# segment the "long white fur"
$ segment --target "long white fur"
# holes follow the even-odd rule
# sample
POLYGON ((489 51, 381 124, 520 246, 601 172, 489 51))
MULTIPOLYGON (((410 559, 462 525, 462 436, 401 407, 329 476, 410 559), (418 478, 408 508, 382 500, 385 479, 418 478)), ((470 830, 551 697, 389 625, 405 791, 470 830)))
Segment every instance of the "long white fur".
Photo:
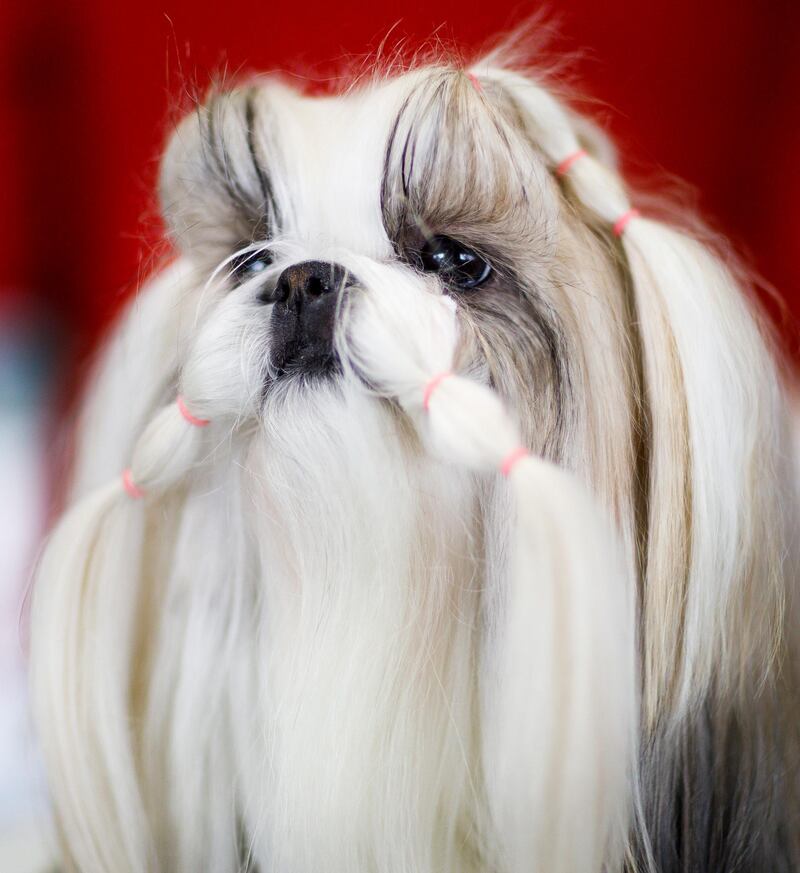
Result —
MULTIPOLYGON (((506 482, 497 469, 520 441, 519 427, 477 369, 443 379, 423 409, 424 388, 434 376, 457 366, 458 314, 434 282, 391 260, 374 208, 384 128, 405 93, 399 78, 376 105, 369 93, 349 95, 356 129, 376 134, 359 150, 349 138, 325 151, 322 133, 339 123, 344 104, 329 100, 314 121, 298 97, 276 87, 272 107, 288 139, 287 166, 301 168, 275 183, 295 205, 274 268, 312 257, 339 261, 360 279, 337 339, 344 369, 339 385, 308 390, 293 384, 261 397, 267 348, 263 318, 247 283, 225 295, 214 285, 188 315, 188 342, 162 345, 123 379, 119 356, 110 355, 93 416, 101 442, 116 430, 103 423, 145 383, 147 426, 133 439, 119 440, 118 458, 147 496, 132 502, 117 479, 73 505, 53 533, 37 573, 33 621, 33 694, 69 868, 89 873, 236 871, 241 830, 247 853, 260 869, 312 873, 456 873, 620 870, 636 798, 638 694, 631 554, 620 555, 616 526, 576 476, 535 456, 519 461, 506 482), (171 378, 194 414, 213 422, 194 429, 162 395, 171 378), (337 210, 358 177, 349 222, 337 210), (317 192, 329 178, 337 191, 328 210, 317 192)), ((760 505, 753 483, 753 460, 779 439, 766 423, 778 396, 756 328, 726 271, 697 244, 654 222, 635 218, 622 237, 644 337, 654 434, 653 512, 643 630, 644 715, 650 719, 673 692, 679 714, 703 691, 717 662, 731 683, 742 660, 758 669, 773 647, 777 582, 754 612, 741 557, 770 519, 746 522, 736 507, 760 505), (685 590, 666 584, 688 558, 688 544, 671 519, 686 510, 680 476, 692 478, 691 570, 685 590), (678 645, 686 652, 677 681, 668 674, 678 645), (674 613, 686 602, 685 640, 674 613)), ((511 92, 548 164, 554 166, 580 145, 565 110, 529 78, 480 64, 475 72, 511 92)), ((575 164, 566 183, 580 217, 606 230, 629 206, 614 172, 589 156, 575 164)), ((163 282, 143 315, 147 328, 159 329, 175 300, 175 285, 163 282)), ((81 447, 81 470, 91 470, 92 433, 81 447)))
MULTIPOLYGON (((77 760, 62 749, 43 744, 52 771, 74 768, 81 789, 64 797, 68 823, 74 815, 75 842, 71 847, 79 870, 144 870, 152 866, 152 842, 145 819, 129 707, 136 664, 131 662, 136 648, 135 636, 143 594, 142 554, 145 548, 145 518, 142 506, 128 493, 119 477, 75 503, 53 534, 40 564, 33 624, 46 630, 48 645, 60 653, 56 662, 33 663, 32 684, 36 691, 37 715, 40 724, 56 724, 66 717, 65 733, 75 744, 90 743, 97 753, 77 760), (58 665, 59 672, 41 669, 58 665)), ((191 409, 223 421, 247 414, 250 385, 241 377, 244 366, 239 357, 226 354, 232 338, 244 356, 248 347, 240 328, 244 313, 233 295, 222 302, 196 338, 196 344, 183 369, 182 390, 191 409)), ((157 413, 134 447, 130 469, 133 482, 149 499, 181 481, 199 460, 204 447, 210 452, 209 435, 183 418, 174 402, 157 413)), ((71 777, 64 776, 65 787, 71 785, 71 777)))
MULTIPOLYGON (((495 625, 489 629, 482 682, 483 761, 492 820, 485 824, 499 867, 505 870, 591 871, 621 862, 626 836, 636 749, 636 687, 632 582, 616 549, 615 535, 585 491, 570 475, 543 460, 529 456, 517 462, 510 472, 513 529, 495 531, 511 551, 507 566, 486 591, 495 625)), ((436 455, 451 463, 496 474, 505 459, 520 445, 519 433, 496 396, 487 387, 456 375, 442 380, 430 396, 428 411, 421 409, 426 386, 438 374, 452 370, 455 350, 454 312, 447 299, 421 292, 418 283, 376 279, 355 320, 350 358, 369 381, 396 398, 415 418, 436 455)), ((371 276, 367 265, 358 265, 357 274, 371 276)))

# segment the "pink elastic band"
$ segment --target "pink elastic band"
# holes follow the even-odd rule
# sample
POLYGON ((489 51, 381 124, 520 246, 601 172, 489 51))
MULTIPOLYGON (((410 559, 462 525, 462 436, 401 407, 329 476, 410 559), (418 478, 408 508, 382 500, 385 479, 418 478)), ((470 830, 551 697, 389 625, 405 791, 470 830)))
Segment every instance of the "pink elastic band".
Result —
POLYGON ((122 482, 125 489, 129 496, 135 499, 140 499, 146 494, 142 489, 137 486, 133 480, 130 468, 126 468, 122 473, 122 482))
POLYGON ((182 396, 178 394, 176 401, 179 410, 183 418, 190 424, 197 427, 204 427, 210 424, 210 420, 198 418, 191 414, 191 413, 186 406, 182 396))
POLYGON ((474 87, 477 92, 482 93, 483 91, 483 87, 480 81, 476 75, 471 72, 467 72, 466 74, 469 79, 472 83, 474 87))
POLYGON ((522 458, 527 457, 529 453, 526 447, 522 446, 519 446, 508 454, 501 463, 500 471, 504 477, 509 476, 514 467, 522 458))
POLYGON ((613 232, 616 236, 620 237, 624 231, 630 220, 640 215, 639 209, 631 208, 616 220, 613 226, 613 232))
POLYGON ((555 171, 557 175, 562 176, 566 174, 574 164, 583 157, 587 155, 587 151, 582 148, 565 157, 557 166, 555 171))
POLYGON ((431 397, 442 381, 454 375, 451 371, 444 371, 434 376, 425 386, 423 394, 423 410, 428 411, 431 397))

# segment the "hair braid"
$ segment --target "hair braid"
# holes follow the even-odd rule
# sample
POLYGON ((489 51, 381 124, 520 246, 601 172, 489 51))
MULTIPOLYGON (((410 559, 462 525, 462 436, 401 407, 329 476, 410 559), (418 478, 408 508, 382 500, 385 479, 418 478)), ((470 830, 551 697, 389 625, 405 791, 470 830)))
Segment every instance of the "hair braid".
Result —
POLYGON ((621 177, 582 148, 567 112, 553 96, 528 77, 504 70, 475 68, 484 83, 491 83, 513 101, 533 140, 564 185, 564 195, 592 225, 611 230, 620 240, 630 278, 642 357, 650 462, 649 493, 650 513, 646 542, 646 585, 643 590, 644 636, 644 700, 646 719, 651 726, 665 710, 680 715, 716 681, 720 689, 751 687, 769 664, 782 628, 781 542, 774 495, 784 493, 774 474, 781 454, 780 436, 771 423, 780 420, 780 391, 770 351, 751 308, 726 266, 695 240, 632 209, 621 177), (727 638, 736 636, 737 662, 725 657, 727 638), (751 678, 742 682, 741 663, 751 678), (755 477, 747 472, 757 467, 764 472, 755 477), (727 619, 719 621, 720 607, 727 619))
POLYGON ((396 275, 381 282, 381 268, 360 262, 353 270, 368 282, 371 293, 360 302, 346 346, 346 357, 368 385, 400 401, 433 456, 480 473, 500 472, 506 476, 512 502, 509 573, 499 597, 505 602, 505 624, 483 705, 493 711, 484 745, 487 760, 486 775, 494 817, 486 832, 499 829, 514 870, 527 869, 533 857, 554 873, 593 870, 623 853, 636 747, 636 690, 632 588, 617 549, 617 540, 591 496, 572 474, 522 449, 519 431, 497 394, 490 387, 453 372, 457 340, 455 311, 450 298, 433 293, 420 300, 417 285, 396 275), (575 840, 577 810, 594 809, 594 828, 575 840), (520 760, 519 732, 528 738, 520 760), (569 753, 556 752, 560 743, 566 743, 569 753))
POLYGON ((239 307, 225 300, 200 330, 182 368, 178 399, 158 411, 135 444, 130 465, 118 478, 81 499, 67 511, 50 535, 36 571, 32 620, 39 638, 62 658, 33 657, 30 682, 37 723, 61 726, 42 733, 42 744, 55 800, 77 869, 127 871, 154 869, 151 854, 153 849, 131 737, 130 695, 134 665, 131 659, 137 627, 137 594, 142 588, 142 557, 147 504, 180 483, 205 456, 209 457, 230 427, 242 427, 254 413, 255 386, 248 386, 240 360, 230 355, 230 341, 238 337, 247 355, 246 319, 239 307), (91 746, 97 753, 75 758, 91 746))

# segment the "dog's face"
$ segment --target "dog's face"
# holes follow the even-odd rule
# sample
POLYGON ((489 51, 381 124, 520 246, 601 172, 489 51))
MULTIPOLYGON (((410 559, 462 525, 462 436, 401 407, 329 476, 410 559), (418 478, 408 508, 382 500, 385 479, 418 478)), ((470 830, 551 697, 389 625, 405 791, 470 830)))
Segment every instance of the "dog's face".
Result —
MULTIPOLYGON (((269 80, 211 98, 178 128, 162 169, 162 203, 176 242, 200 266, 200 275, 213 277, 213 294, 238 300, 248 321, 248 381, 266 402, 334 381, 354 368, 351 344, 364 298, 395 294, 423 332, 426 301, 444 295, 455 315, 455 368, 495 387, 509 401, 523 428, 526 442, 538 452, 574 465, 588 463, 587 475, 594 477, 594 457, 630 441, 625 411, 596 408, 594 384, 618 384, 617 400, 629 396, 632 354, 626 335, 629 314, 611 244, 586 228, 574 215, 510 87, 488 77, 482 82, 450 68, 433 68, 365 85, 337 97, 308 97, 269 80)), ((375 318, 391 319, 391 306, 375 318)))

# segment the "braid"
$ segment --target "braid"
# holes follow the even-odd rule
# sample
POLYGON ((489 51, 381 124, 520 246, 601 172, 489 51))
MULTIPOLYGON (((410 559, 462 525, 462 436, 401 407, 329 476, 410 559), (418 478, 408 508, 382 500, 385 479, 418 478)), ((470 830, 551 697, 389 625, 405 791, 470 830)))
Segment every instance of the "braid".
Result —
POLYGON ((631 205, 620 177, 582 148, 565 110, 552 95, 522 74, 491 69, 480 74, 514 102, 531 138, 564 186, 564 196, 592 223, 619 236, 629 275, 641 351, 650 454, 649 521, 646 542, 646 585, 644 589, 644 701, 646 721, 652 725, 666 704, 678 715, 705 693, 715 675, 722 691, 740 684, 740 663, 722 658, 726 635, 736 635, 743 662, 763 665, 771 659, 781 622, 780 542, 769 520, 771 495, 782 490, 771 475, 780 449, 770 423, 780 418, 780 403, 771 356, 754 315, 726 267, 696 241, 656 221, 641 217, 631 205), (766 475, 759 483, 745 472, 755 464, 763 464, 766 475), (716 619, 719 603, 729 604, 728 626, 716 619), (761 586, 753 609, 751 585, 761 586), (747 434, 744 440, 719 437, 731 433, 747 434), (754 560, 759 566, 756 573, 748 571, 754 560))
POLYGON ((197 461, 203 442, 199 429, 209 425, 212 421, 195 417, 188 409, 182 396, 178 395, 175 402, 162 409, 147 428, 135 447, 131 466, 122 472, 122 485, 129 496, 138 499, 151 491, 161 492, 175 485, 197 461))
POLYGON ((174 402, 159 410, 136 442, 129 467, 113 481, 95 490, 72 506, 52 532, 37 568, 32 620, 40 639, 62 656, 57 664, 48 658, 33 658, 31 674, 32 702, 39 725, 61 725, 42 734, 42 745, 61 822, 77 869, 129 872, 154 869, 151 854, 154 850, 145 811, 130 722, 133 640, 137 632, 137 598, 142 588, 142 558, 147 514, 144 506, 181 482, 214 446, 225 426, 241 428, 254 413, 255 388, 243 376, 247 369, 230 351, 230 342, 238 342, 247 354, 246 314, 235 301, 225 299, 201 329, 181 371, 181 392, 174 402))
POLYGON ((249 357, 263 356, 260 341, 250 340, 253 330, 251 309, 233 294, 220 303, 201 328, 181 372, 180 389, 175 401, 158 412, 144 431, 134 447, 130 467, 122 472, 121 485, 128 496, 137 499, 151 492, 161 493, 176 485, 200 459, 202 451, 209 446, 205 431, 208 425, 229 422, 239 427, 256 415, 260 393, 259 377, 263 368, 247 366, 249 357), (231 355, 231 346, 241 349, 241 356, 231 355), (255 383, 248 376, 249 372, 256 375, 255 383))
POLYGON ((632 586, 616 548, 616 539, 593 500, 572 474, 525 450, 517 427, 494 390, 454 371, 457 336, 455 310, 449 297, 431 294, 420 300, 417 285, 395 274, 390 278, 365 260, 352 268, 371 288, 356 312, 344 354, 362 379, 380 393, 398 399, 433 456, 480 473, 500 472, 507 480, 512 505, 509 572, 500 595, 508 611, 490 686, 497 682, 485 704, 493 714, 486 722, 487 788, 495 815, 485 830, 499 835, 513 862, 507 869, 527 870, 531 858, 541 859, 542 867, 554 873, 598 869, 603 860, 619 859, 624 848, 636 745, 635 687, 632 586), (574 827, 579 811, 592 809, 595 828, 576 840, 574 827), (523 749, 518 741, 521 732, 527 738, 523 749), (557 750, 565 742, 570 753, 557 750))

